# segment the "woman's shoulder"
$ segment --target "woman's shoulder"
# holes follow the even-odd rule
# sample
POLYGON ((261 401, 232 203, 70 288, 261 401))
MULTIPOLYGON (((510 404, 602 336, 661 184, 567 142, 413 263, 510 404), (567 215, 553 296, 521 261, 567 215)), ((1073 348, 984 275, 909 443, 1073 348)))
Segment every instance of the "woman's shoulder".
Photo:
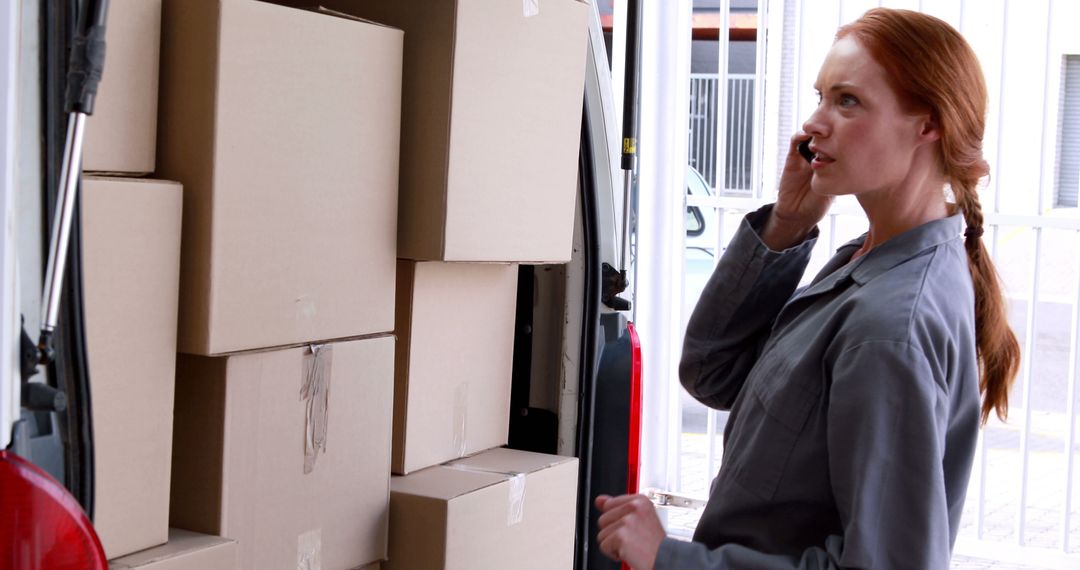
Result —
POLYGON ((857 329, 856 338, 884 340, 922 344, 946 341, 965 331, 974 329, 974 293, 964 249, 943 244, 902 261, 861 284, 850 298, 851 305, 848 323, 857 329))

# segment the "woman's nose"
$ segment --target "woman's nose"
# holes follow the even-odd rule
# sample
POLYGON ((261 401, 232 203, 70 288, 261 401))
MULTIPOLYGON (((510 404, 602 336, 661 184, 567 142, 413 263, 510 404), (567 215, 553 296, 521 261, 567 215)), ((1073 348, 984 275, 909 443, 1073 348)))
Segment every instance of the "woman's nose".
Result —
POLYGON ((820 105, 803 124, 803 131, 817 138, 827 136, 828 132, 828 127, 822 115, 820 105))

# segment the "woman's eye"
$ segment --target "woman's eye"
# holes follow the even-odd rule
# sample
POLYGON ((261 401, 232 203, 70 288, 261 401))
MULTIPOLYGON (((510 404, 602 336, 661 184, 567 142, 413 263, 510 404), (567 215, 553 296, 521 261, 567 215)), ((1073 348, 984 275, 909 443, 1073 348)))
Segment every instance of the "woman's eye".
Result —
POLYGON ((839 103, 841 107, 850 107, 855 105, 859 102, 854 96, 848 95, 841 95, 839 99, 839 103))

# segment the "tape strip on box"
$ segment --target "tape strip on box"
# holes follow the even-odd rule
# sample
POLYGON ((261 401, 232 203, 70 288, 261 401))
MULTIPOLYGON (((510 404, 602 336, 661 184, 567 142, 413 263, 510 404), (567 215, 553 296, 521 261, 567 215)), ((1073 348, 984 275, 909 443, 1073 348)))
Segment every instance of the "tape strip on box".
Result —
POLYGON ((301 534, 298 538, 297 565, 297 570, 322 570, 321 559, 321 529, 316 529, 301 534))
POLYGON ((303 360, 303 377, 300 397, 305 403, 304 474, 312 473, 319 453, 326 451, 328 406, 333 351, 331 345, 311 345, 303 360))
POLYGON ((508 491, 507 526, 513 526, 520 523, 524 520, 524 514, 526 491, 526 482, 527 474, 515 471, 503 471, 479 468, 470 466, 451 463, 446 463, 445 467, 467 472, 497 474, 508 477, 508 491))
POLYGON ((455 391, 452 418, 452 446, 455 456, 460 458, 465 456, 467 448, 467 417, 469 397, 469 387, 467 382, 462 382, 455 391))

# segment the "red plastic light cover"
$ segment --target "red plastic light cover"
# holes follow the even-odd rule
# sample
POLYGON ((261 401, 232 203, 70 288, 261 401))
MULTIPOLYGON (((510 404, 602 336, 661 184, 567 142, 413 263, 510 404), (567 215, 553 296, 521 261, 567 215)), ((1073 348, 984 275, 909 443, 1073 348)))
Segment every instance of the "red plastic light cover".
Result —
POLYGON ((642 356, 640 339, 632 322, 627 325, 631 348, 631 378, 628 443, 628 463, 627 494, 636 494, 639 489, 641 423, 642 366, 642 356))
POLYGON ((102 546, 90 521, 78 503, 64 487, 42 470, 20 456, 6 450, 0 452, 0 568, 67 570, 109 570, 102 546))
MULTIPOLYGON (((632 322, 629 322, 627 326, 631 348, 631 374, 627 466, 627 494, 637 494, 639 489, 641 418, 642 367, 641 345, 639 336, 632 322)), ((628 564, 624 563, 621 566, 622 570, 632 570, 628 564)))

